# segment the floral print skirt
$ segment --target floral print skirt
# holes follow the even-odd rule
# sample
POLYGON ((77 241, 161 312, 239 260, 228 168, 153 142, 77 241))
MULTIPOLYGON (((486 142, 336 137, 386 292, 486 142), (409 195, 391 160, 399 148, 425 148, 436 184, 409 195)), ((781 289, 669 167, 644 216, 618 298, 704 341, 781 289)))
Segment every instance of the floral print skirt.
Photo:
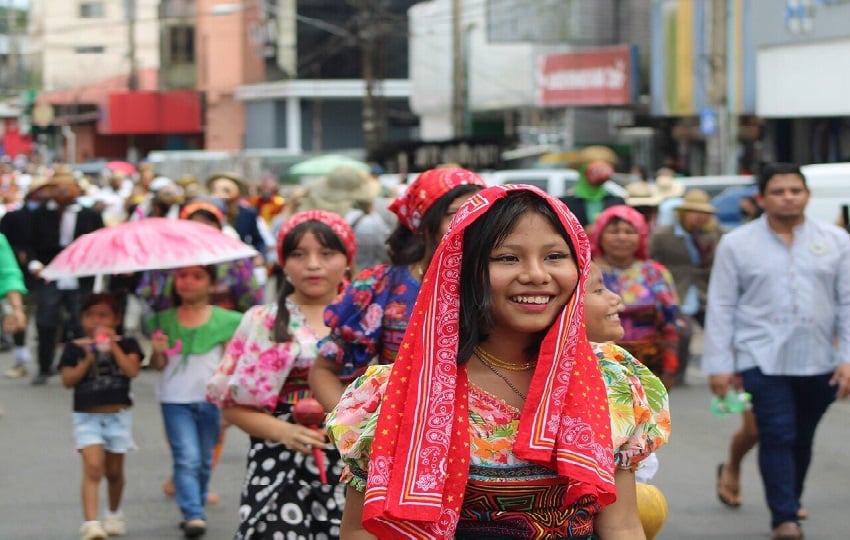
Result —
MULTIPOLYGON (((338 538, 345 497, 345 485, 338 482, 343 465, 337 450, 325 450, 325 462, 328 484, 321 483, 315 458, 287 449, 284 445, 251 437, 251 445, 247 459, 247 472, 242 491, 239 511, 240 525, 235 537, 238 540, 248 539, 327 540, 338 538)), ((280 404, 274 414, 280 420, 291 422, 291 404, 280 404)))

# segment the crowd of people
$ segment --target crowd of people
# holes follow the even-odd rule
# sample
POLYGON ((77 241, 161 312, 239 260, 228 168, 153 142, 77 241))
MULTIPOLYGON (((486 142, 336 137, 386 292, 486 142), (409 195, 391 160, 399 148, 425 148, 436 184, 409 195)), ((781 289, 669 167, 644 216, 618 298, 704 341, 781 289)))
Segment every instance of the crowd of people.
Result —
POLYGON ((755 201, 766 214, 731 232, 724 231, 704 190, 686 190, 665 170, 653 183, 633 182, 622 200, 601 188, 613 173, 613 164, 597 159, 581 165, 579 185, 562 201, 530 186, 491 186, 474 172, 450 164, 423 172, 385 205, 377 181, 354 167, 339 167, 285 198, 271 174, 251 183, 232 173, 216 173, 205 180, 161 177, 146 163, 134 177, 112 170, 92 186, 62 166, 29 181, 0 221, 0 293, 9 305, 2 329, 14 338, 14 363, 4 375, 25 378, 32 363, 26 343, 27 314, 35 320, 38 368, 30 383, 43 387, 55 373, 57 343, 63 344, 59 365, 63 385, 73 389, 73 434, 82 462, 82 540, 102 539, 127 532, 121 506, 124 454, 133 447, 131 381, 144 366, 162 372, 156 389, 172 460, 171 477, 162 490, 174 496, 187 539, 206 534, 205 506, 218 498, 208 487, 228 425, 251 437, 235 538, 570 538, 635 539, 655 536, 641 517, 638 480, 672 433, 667 391, 685 383, 693 334, 704 326, 706 343, 702 364, 718 397, 740 387, 754 396, 726 463, 718 466, 718 498, 729 507, 739 507, 740 459, 757 442, 775 539, 801 538, 802 493, 815 427, 831 401, 850 393, 848 286, 839 279, 850 264, 850 237, 840 229, 807 220, 802 213, 808 194, 800 169, 786 164, 764 167, 755 201), (41 270, 77 237, 105 227, 155 217, 198 221, 244 241, 258 252, 253 258, 112 276, 106 291, 95 291, 89 278, 41 279, 41 270), (322 431, 300 422, 298 408, 314 398, 328 420, 322 431), (98 519, 98 487, 106 477, 109 498, 103 519, 98 519), (771 249, 770 256, 749 248, 752 242, 771 249))

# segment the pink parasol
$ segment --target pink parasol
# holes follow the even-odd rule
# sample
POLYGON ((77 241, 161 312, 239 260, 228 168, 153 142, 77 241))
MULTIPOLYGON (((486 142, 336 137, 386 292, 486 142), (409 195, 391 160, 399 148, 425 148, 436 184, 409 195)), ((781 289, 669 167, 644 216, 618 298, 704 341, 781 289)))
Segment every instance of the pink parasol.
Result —
POLYGON ((128 162, 124 161, 111 161, 106 164, 106 168, 112 171, 123 173, 126 175, 131 176, 137 173, 136 167, 132 164, 128 162))
POLYGON ((42 271, 41 277, 50 280, 66 277, 78 277, 130 273, 143 270, 170 269, 188 266, 216 264, 255 256, 257 252, 251 247, 211 226, 193 221, 161 218, 149 218, 141 220, 128 222, 112 227, 104 228, 76 239, 58 254, 42 271))

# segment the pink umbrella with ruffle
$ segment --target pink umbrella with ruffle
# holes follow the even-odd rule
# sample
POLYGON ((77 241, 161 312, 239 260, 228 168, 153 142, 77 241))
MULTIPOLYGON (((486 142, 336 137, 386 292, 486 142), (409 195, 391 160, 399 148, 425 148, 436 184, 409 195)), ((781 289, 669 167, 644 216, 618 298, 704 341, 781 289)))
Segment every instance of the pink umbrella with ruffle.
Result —
POLYGON ((174 220, 163 218, 148 218, 101 229, 78 238, 61 251, 41 272, 40 277, 50 280, 66 277, 79 277, 130 273, 143 270, 170 269, 190 266, 215 264, 252 257, 258 254, 253 248, 209 225, 187 220, 174 220))

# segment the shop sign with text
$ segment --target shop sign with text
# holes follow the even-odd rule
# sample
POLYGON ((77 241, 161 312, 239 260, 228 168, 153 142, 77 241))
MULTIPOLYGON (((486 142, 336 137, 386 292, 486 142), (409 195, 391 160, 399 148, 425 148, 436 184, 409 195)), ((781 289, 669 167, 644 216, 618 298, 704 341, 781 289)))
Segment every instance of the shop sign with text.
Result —
POLYGON ((537 98, 539 106, 589 106, 628 105, 636 101, 639 85, 637 63, 637 46, 622 45, 574 52, 542 55, 539 60, 537 72, 537 98))

